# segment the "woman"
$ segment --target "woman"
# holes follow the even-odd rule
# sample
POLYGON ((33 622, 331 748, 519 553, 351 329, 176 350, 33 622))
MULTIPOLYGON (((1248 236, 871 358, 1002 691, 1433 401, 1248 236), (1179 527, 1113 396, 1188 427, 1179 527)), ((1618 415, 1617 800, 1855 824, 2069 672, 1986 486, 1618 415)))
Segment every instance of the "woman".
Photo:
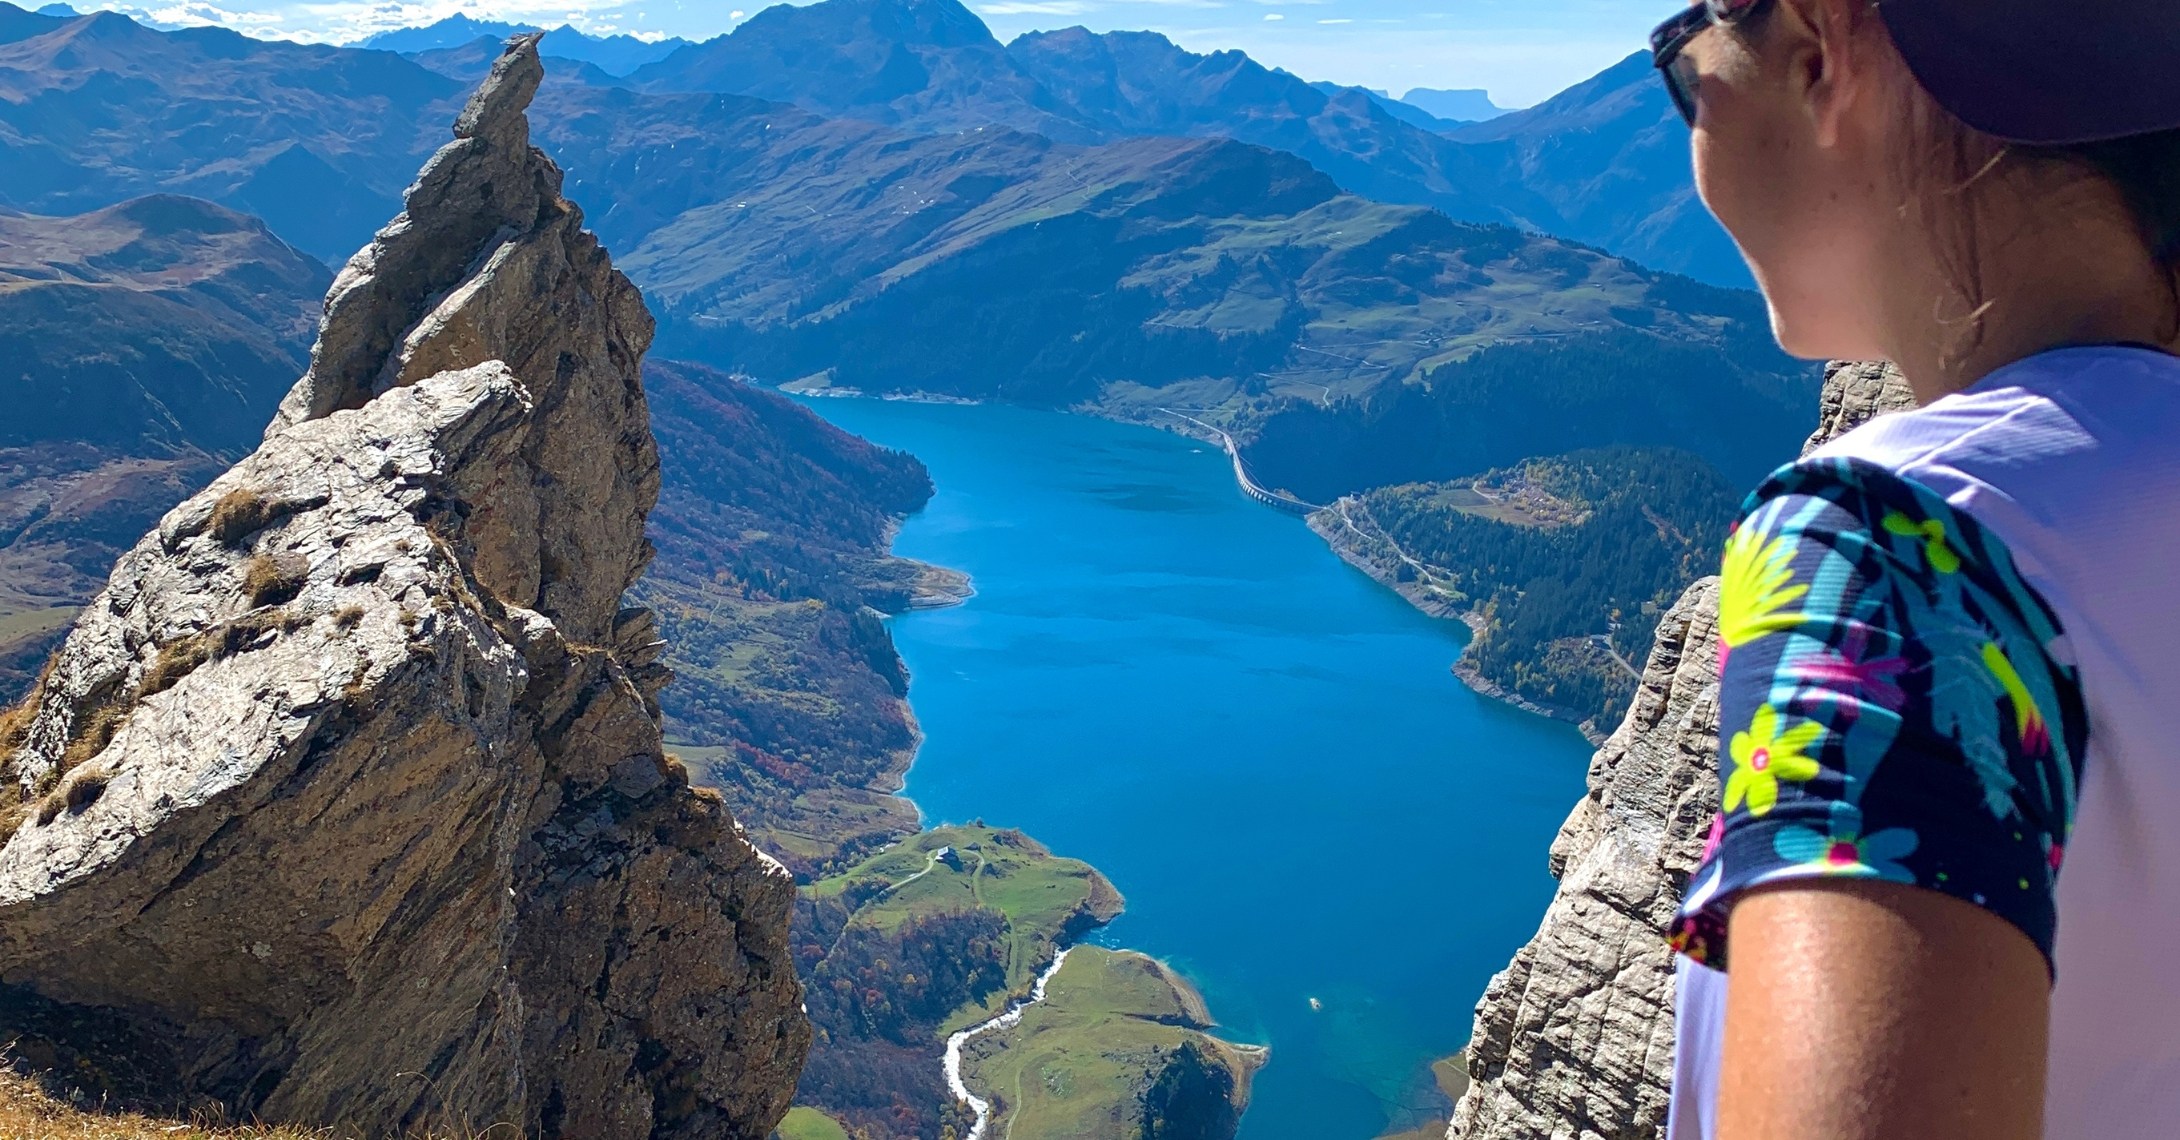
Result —
POLYGON ((1922 406, 1866 425, 1772 477, 1727 546, 1720 611, 1722 815, 1674 925, 1681 985, 1673 1140, 2123 1138, 2180 1136, 2180 637, 2180 187, 2180 4, 2156 0, 1712 0, 1666 22, 1654 38, 1660 69, 1691 126, 1698 188, 1752 264, 1782 347, 1801 357, 1887 358, 1902 367, 1922 406))

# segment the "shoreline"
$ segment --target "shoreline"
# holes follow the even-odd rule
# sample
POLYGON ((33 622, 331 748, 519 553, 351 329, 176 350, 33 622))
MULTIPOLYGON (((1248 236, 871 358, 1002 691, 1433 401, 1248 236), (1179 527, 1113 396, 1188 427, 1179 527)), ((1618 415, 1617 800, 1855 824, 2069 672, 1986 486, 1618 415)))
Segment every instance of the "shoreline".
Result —
MULTIPOLYGON (((992 1103, 971 1093, 961 1075, 962 1049, 972 1038, 1014 1027, 1028 1009, 1043 1001, 1049 983, 1083 936, 1106 926, 1120 914, 1117 908, 1110 916, 1087 910, 1075 916, 1092 920, 1084 924, 1072 919, 1053 941, 1054 957, 1036 976, 1026 997, 1009 1000, 1004 1012, 947 1036, 940 1061, 949 1092, 974 1113, 974 1123, 964 1140, 983 1140, 994 1117, 992 1103)), ((890 618, 961 605, 977 595, 972 576, 963 571, 894 554, 892 547, 904 519, 896 519, 883 539, 884 555, 915 565, 919 572, 908 608, 890 618)), ((937 825, 906 792, 907 781, 926 737, 913 706, 914 680, 911 676, 907 693, 897 699, 914 737, 913 745, 894 754, 899 766, 889 763, 870 790, 906 805, 917 821, 917 828, 887 843, 934 830, 937 825)), ((1171 966, 1151 954, 1119 947, 1107 948, 1141 955, 1176 980, 1176 989, 1194 999, 1189 1011, 1203 1027, 1199 1032, 1217 1042, 1208 1028, 1216 1024, 1198 992, 1178 979, 1171 966)), ((1248 1079, 1269 1057, 1269 1046, 1231 1046, 1246 1063, 1235 1073, 1240 1094, 1239 1112, 1246 1112, 1248 1079)), ((1118 898, 1117 889, 1092 865, 1093 874, 1118 898)))
MULTIPOLYGON (((1335 503, 1307 516, 1307 525, 1341 559, 1393 591, 1418 610, 1434 618, 1459 620, 1470 628, 1471 640, 1482 632, 1487 620, 1482 613, 1437 595, 1425 579, 1428 569, 1404 552, 1387 536, 1365 534, 1355 523, 1349 509, 1355 498, 1345 495, 1335 503), (1403 582, 1395 570, 1385 565, 1380 553, 1389 553, 1401 564, 1418 568, 1415 579, 1403 582), (1364 542, 1385 546, 1384 552, 1367 549, 1364 542)), ((1592 718, 1527 699, 1482 676, 1468 659, 1466 645, 1450 671, 1473 692, 1530 713, 1573 725, 1593 747, 1601 747, 1607 737, 1592 718)))

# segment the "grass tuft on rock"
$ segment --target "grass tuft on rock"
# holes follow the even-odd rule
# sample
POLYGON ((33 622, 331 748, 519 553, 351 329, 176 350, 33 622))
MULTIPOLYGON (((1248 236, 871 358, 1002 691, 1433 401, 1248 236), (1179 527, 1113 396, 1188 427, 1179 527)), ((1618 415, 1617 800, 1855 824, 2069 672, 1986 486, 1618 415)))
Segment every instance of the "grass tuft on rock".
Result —
POLYGON ((210 534, 225 546, 240 546, 243 540, 270 524, 277 516, 276 505, 259 492, 249 489, 237 489, 221 497, 214 506, 209 523, 210 534))
POLYGON ((300 593, 308 578, 308 563, 299 556, 291 554, 273 555, 258 554, 249 560, 244 567, 243 589, 255 606, 279 605, 291 600, 300 593))

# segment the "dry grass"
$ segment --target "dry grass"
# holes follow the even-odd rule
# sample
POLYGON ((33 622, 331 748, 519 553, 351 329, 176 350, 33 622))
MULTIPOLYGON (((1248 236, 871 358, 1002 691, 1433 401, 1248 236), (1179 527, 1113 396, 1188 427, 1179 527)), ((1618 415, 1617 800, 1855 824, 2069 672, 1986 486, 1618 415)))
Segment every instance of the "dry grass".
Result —
POLYGON ((0 1067, 0 1136, 10 1140, 330 1140, 333 1133, 284 1127, 219 1126, 126 1113, 108 1113, 70 1104, 48 1094, 36 1081, 0 1067))
POLYGON ((72 737, 65 750, 59 766, 53 774, 56 783, 69 772, 103 752, 135 706, 136 701, 133 694, 126 699, 112 699, 98 702, 86 710, 74 721, 72 737))
POLYGON ((250 558, 244 569, 243 588, 255 606, 277 605, 293 599, 307 582, 309 564, 298 556, 288 555, 271 556, 260 554, 250 558))
MULTIPOLYGON (((91 1101, 72 1103, 52 1095, 39 1081, 0 1063, 0 1140, 344 1140, 348 1133, 295 1126, 221 1123, 202 1116, 188 1119, 104 1110, 91 1101)), ((506 1125, 483 1129, 436 1130, 406 1134, 398 1140, 508 1140, 520 1134, 506 1125)))
POLYGON ((45 687, 59 659, 57 651, 49 657, 27 694, 18 704, 0 713, 0 765, 7 761, 5 754, 21 747, 40 704, 45 687))
POLYGON ((222 496, 215 505, 209 521, 209 530, 216 539, 225 545, 238 546, 241 541, 272 522, 278 513, 275 505, 255 490, 239 489, 222 496))

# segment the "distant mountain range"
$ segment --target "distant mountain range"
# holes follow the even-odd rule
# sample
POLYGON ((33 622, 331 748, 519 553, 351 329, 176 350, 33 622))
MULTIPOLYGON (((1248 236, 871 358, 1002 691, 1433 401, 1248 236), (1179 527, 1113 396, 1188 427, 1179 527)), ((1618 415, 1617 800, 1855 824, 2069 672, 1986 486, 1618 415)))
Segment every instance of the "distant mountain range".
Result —
MULTIPOLYGON (((623 76, 639 67, 663 59, 690 42, 679 37, 645 40, 625 33, 596 38, 565 24, 547 31, 539 46, 542 55, 590 63, 609 76, 623 76)), ((483 37, 497 42, 520 33, 547 30, 536 25, 474 19, 460 13, 426 26, 379 32, 353 45, 405 54, 460 47, 483 37)))
MULTIPOLYGON (((1299 155, 1348 190, 1388 203, 1436 207, 1458 221, 1499 222, 1564 236, 1717 284, 1746 285, 1749 279, 1729 241, 1695 199, 1686 168, 1685 132, 1639 55, 1532 109, 1458 127, 1361 87, 1324 89, 1235 53, 1192 54, 1156 33, 1067 30, 1028 34, 1004 46, 957 0, 828 0, 803 7, 776 5, 715 40, 683 45, 621 77, 579 32, 547 34, 556 82, 627 87, 649 94, 736 93, 925 134, 1008 127, 1083 146, 1148 135, 1230 138, 1299 155)), ((407 61, 372 52, 258 41, 210 28, 163 34, 106 13, 72 20, 38 16, 0 2, 0 201, 47 213, 94 207, 157 189, 193 193, 259 214, 297 245, 334 262, 361 243, 434 139, 438 113, 485 65, 500 27, 460 18, 375 40, 383 45, 432 44, 407 61), (184 125, 214 109, 240 124, 212 136, 184 125), (152 145, 111 149, 131 137, 152 145), (453 46, 443 41, 489 28, 453 46)))
POLYGON ((1533 109, 1461 126, 1365 89, 1313 84, 1234 51, 1194 54, 1149 31, 1094 34, 1081 27, 1027 34, 1003 46, 958 0, 827 0, 804 7, 774 6, 725 36, 686 47, 627 76, 630 86, 652 92, 723 92, 794 103, 827 116, 860 118, 919 131, 956 131, 991 125, 1031 131, 1062 142, 1096 142, 1141 135, 1221 136, 1298 154, 1353 192, 1385 202, 1433 206, 1458 220, 1503 222, 1568 237, 1714 283, 1746 287, 1751 282, 1729 240, 1695 201, 1686 158, 1686 132, 1641 53, 1533 109))

